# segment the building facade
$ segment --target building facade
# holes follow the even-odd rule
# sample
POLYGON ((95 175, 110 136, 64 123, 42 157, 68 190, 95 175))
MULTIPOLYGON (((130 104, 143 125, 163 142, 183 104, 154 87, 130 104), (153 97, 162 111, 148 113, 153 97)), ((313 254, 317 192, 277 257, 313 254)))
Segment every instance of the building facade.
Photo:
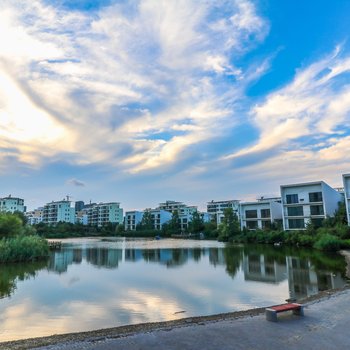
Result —
POLYGON ((138 224, 140 224, 142 220, 143 216, 143 212, 134 210, 135 211, 128 211, 125 213, 124 222, 124 226, 126 231, 135 231, 138 224))
POLYGON ((348 225, 350 225, 350 174, 343 174, 342 179, 343 177, 344 192, 344 196, 346 208, 347 218, 348 225))
POLYGON ((43 208, 39 208, 29 212, 24 213, 27 218, 29 226, 30 225, 35 225, 43 221, 43 208))
POLYGON ((123 224, 123 210, 120 206, 120 202, 112 202, 108 203, 101 203, 90 206, 87 211, 88 217, 88 223, 89 225, 101 227, 109 223, 119 224, 123 224))
POLYGON ((310 222, 316 226, 320 226, 323 220, 328 216, 333 217, 338 207, 339 203, 344 199, 340 193, 322 181, 317 182, 301 183, 297 184, 283 185, 281 187, 281 193, 283 212, 283 226, 284 230, 296 230, 305 229, 310 222))
POLYGON ((75 210, 74 203, 68 200, 64 200, 60 201, 53 201, 50 203, 48 203, 44 206, 43 211, 42 222, 51 225, 57 224, 59 222, 75 223, 75 210))
POLYGON ((217 225, 221 224, 224 217, 224 213, 225 209, 231 208, 232 209, 234 214, 236 214, 239 219, 239 200, 233 200, 215 201, 213 200, 207 203, 207 212, 211 217, 211 219, 216 221, 217 225))
POLYGON ((13 213, 17 211, 20 212, 24 213, 25 211, 24 200, 20 198, 14 197, 13 198, 10 194, 9 196, 2 198, 0 198, 0 211, 5 212, 9 212, 13 213))
POLYGON ((240 205, 240 221, 241 229, 246 228, 251 230, 260 229, 267 229, 271 227, 273 223, 282 223, 282 204, 275 200, 270 200, 266 199, 255 202, 242 202, 240 205))

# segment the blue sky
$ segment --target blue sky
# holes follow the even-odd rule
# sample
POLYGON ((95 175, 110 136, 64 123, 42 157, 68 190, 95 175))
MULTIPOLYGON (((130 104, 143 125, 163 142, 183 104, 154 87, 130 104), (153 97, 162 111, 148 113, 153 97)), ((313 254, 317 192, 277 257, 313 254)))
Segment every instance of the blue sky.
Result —
POLYGON ((348 25, 350 14, 350 2, 346 0, 286 0, 219 0, 214 2, 197 0, 36 0, 25 2, 3 0, 0 5, 0 196, 11 194, 24 198, 29 209, 69 195, 75 200, 94 201, 120 201, 125 210, 152 207, 168 199, 183 201, 204 209, 207 201, 226 199, 251 200, 261 195, 278 194, 280 185, 293 182, 323 180, 334 186, 341 186, 341 174, 350 172, 350 50, 348 25))

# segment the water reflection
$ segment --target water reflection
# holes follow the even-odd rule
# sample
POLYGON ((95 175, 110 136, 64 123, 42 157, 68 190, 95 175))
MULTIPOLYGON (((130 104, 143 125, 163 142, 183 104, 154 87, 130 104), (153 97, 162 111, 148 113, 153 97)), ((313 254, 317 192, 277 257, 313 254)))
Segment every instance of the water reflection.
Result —
MULTIPOLYGON (((319 252, 307 250, 296 250, 285 248, 276 248, 261 246, 229 246, 225 247, 197 248, 178 248, 152 249, 95 247, 75 248, 66 247, 60 251, 52 252, 47 269, 60 274, 67 271, 70 264, 80 264, 84 261, 98 268, 116 269, 123 262, 137 262, 156 263, 169 268, 175 268, 185 265, 190 261, 198 262, 202 259, 207 258, 210 265, 215 266, 224 266, 228 275, 234 279, 239 270, 243 271, 245 281, 251 281, 276 284, 288 279, 290 297, 298 299, 315 294, 323 290, 342 287, 344 284, 345 262, 342 256, 336 255, 329 255, 319 252)), ((15 278, 7 282, 7 296, 15 290, 12 285, 15 278)), ((2 273, 2 286, 6 275, 2 273)), ((44 268, 43 263, 39 267, 44 268)))
POLYGON ((26 264, 0 265, 0 339, 15 339, 20 337, 41 336, 57 333, 81 331, 133 323, 169 320, 182 317, 213 314, 269 305, 282 302, 289 297, 301 298, 325 289, 342 287, 345 282, 343 278, 346 266, 345 259, 339 255, 327 255, 319 252, 262 246, 226 246, 216 242, 202 241, 198 242, 165 240, 154 242, 145 240, 135 241, 95 241, 81 239, 64 243, 61 251, 52 252, 48 261, 26 264))
POLYGON ((44 261, 41 261, 39 262, 35 262, 28 264, 21 263, 13 264, 0 264, 0 299, 7 297, 14 293, 17 287, 17 282, 26 280, 35 277, 38 271, 46 267, 48 262, 44 261))

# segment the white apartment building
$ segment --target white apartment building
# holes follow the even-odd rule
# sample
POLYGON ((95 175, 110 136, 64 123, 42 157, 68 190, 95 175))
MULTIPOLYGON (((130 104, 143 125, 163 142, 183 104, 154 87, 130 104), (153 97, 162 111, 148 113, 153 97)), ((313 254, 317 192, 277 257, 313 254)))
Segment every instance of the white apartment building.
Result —
POLYGON ((217 201, 211 200, 213 201, 207 202, 207 212, 211 217, 214 221, 215 219, 218 225, 222 223, 222 220, 224 216, 224 210, 228 208, 232 208, 234 215, 235 213, 239 219, 239 200, 229 200, 217 201))
POLYGON ((342 176, 343 180, 344 190, 344 195, 346 208, 347 218, 348 225, 350 225, 350 174, 343 174, 342 176))
POLYGON ((25 211, 24 200, 20 198, 14 197, 13 198, 10 194, 9 196, 2 198, 0 198, 0 211, 5 212, 9 212, 13 213, 17 211, 24 213, 25 211))
POLYGON ((277 222, 282 222, 282 204, 275 200, 271 200, 268 199, 264 200, 260 200, 256 202, 246 202, 240 203, 240 221, 241 229, 246 228, 251 230, 260 229, 266 229, 271 227, 272 223, 277 222))
POLYGON ((123 224, 123 210, 120 206, 120 202, 111 202, 109 203, 102 203, 96 204, 90 207, 87 212, 88 214, 88 224, 91 225, 100 227, 108 223, 112 223, 123 224))
POLYGON ((158 209, 151 209, 151 216, 153 221, 153 225, 154 229, 159 230, 161 230, 164 224, 171 220, 172 216, 172 215, 169 211, 158 209))
MULTIPOLYGON (((83 210, 76 211, 75 214, 75 222, 79 224, 86 225, 88 225, 88 209, 81 209, 83 210)), ((76 206, 75 207, 76 209, 76 206)))
POLYGON ((45 205, 43 209, 43 217, 42 222, 49 224, 55 224, 59 222, 75 223, 75 211, 74 202, 67 200, 63 200, 61 201, 53 201, 45 205))
POLYGON ((134 210, 135 211, 128 211, 125 213, 124 222, 124 226, 126 231, 132 231, 136 230, 137 225, 141 223, 143 216, 143 212, 134 210))
POLYGON ((284 230, 294 230, 305 229, 310 220, 316 226, 321 225, 322 221, 328 216, 332 217, 338 208, 338 203, 343 200, 342 195, 337 191, 322 181, 316 181, 318 182, 301 183, 297 184, 283 185, 281 187, 281 192, 283 211, 283 224, 284 230))
POLYGON ((25 215, 27 218, 29 226, 30 225, 35 225, 43 221, 43 208, 39 208, 32 211, 26 212, 25 215))

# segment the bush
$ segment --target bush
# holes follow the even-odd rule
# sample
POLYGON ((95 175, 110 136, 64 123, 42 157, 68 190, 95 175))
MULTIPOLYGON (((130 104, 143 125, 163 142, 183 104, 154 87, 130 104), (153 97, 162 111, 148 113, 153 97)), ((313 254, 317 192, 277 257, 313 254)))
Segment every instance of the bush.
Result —
POLYGON ((315 250, 316 249, 330 251, 336 251, 340 249, 342 247, 343 243, 339 238, 333 235, 329 234, 324 234, 318 238, 314 245, 315 250))
POLYGON ((11 238, 3 238, 0 242, 0 263, 8 262, 12 262, 29 261, 41 259, 47 257, 49 254, 49 249, 48 244, 46 240, 37 236, 22 236, 24 235, 11 238))

